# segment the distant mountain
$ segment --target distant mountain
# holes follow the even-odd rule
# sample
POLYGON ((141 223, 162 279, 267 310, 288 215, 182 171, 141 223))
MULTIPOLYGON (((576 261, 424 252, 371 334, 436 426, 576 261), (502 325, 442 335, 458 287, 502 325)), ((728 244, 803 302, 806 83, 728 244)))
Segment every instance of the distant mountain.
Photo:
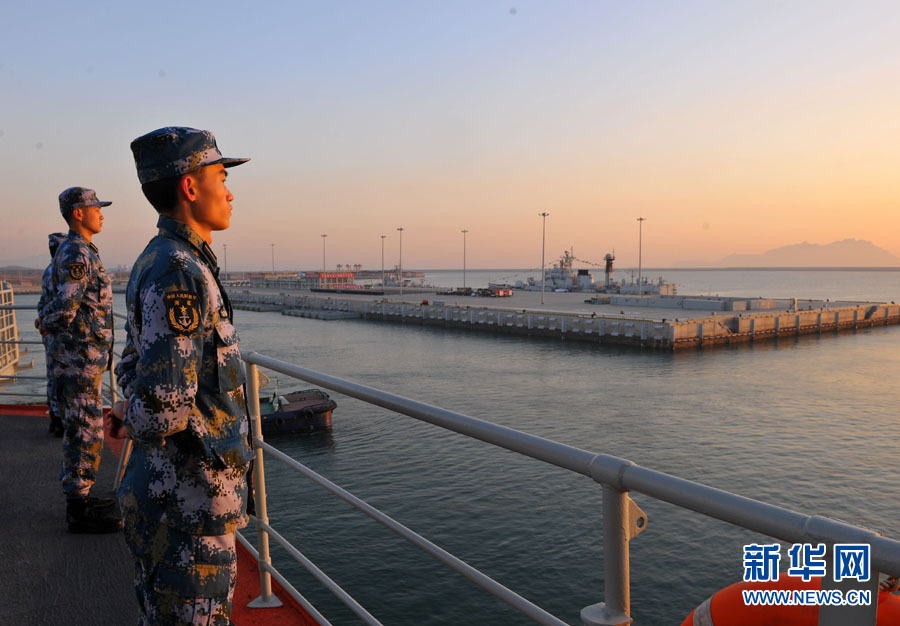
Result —
POLYGON ((20 271, 24 272, 43 271, 42 269, 37 269, 33 267, 20 266, 16 265, 9 266, 0 267, 0 271, 7 272, 13 272, 20 271))
POLYGON ((2 269, 36 269, 40 268, 42 270, 46 267, 50 260, 49 254, 46 249, 37 253, 22 257, 9 259, 7 265, 2 269))
POLYGON ((761 254, 732 254, 715 261, 695 262, 697 261, 677 263, 676 267, 900 267, 900 258, 868 241, 853 239, 847 239, 824 245, 804 242, 773 249, 761 254))

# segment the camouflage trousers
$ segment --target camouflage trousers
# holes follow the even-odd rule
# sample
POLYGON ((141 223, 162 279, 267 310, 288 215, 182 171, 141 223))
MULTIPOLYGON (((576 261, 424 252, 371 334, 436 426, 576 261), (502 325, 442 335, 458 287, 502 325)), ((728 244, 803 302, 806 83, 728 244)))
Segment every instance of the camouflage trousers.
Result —
POLYGON ((218 536, 199 536, 186 533, 159 522, 150 522, 138 513, 125 514, 125 540, 135 560, 135 589, 140 609, 140 626, 180 626, 185 625, 228 626, 237 572, 234 532, 218 536))
POLYGON ((53 375, 53 362, 51 340, 50 336, 43 336, 42 339, 45 351, 47 380, 47 395, 48 405, 51 415, 60 416, 57 409, 56 390, 55 378, 53 375))
POLYGON ((105 367, 91 364, 68 365, 56 359, 53 364, 57 410, 64 426, 63 443, 63 460, 60 478, 66 498, 86 497, 94 483, 103 445, 103 423, 101 397, 102 375, 105 367))

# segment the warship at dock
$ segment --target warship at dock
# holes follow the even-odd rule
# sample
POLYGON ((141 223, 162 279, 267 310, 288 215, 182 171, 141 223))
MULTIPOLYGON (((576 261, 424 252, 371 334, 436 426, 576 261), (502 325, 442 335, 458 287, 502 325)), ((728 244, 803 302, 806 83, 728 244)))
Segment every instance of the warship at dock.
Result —
POLYGON ((524 281, 518 281, 511 287, 528 291, 575 292, 594 292, 608 294, 627 294, 673 296, 677 294, 677 287, 660 277, 655 282, 639 275, 638 280, 615 280, 613 274, 614 253, 607 253, 604 257, 604 279, 602 283, 596 283, 588 268, 574 269, 573 264, 577 261, 590 265, 599 266, 599 264, 577 259, 572 252, 566 250, 555 264, 543 273, 543 282, 540 278, 530 277, 524 281))

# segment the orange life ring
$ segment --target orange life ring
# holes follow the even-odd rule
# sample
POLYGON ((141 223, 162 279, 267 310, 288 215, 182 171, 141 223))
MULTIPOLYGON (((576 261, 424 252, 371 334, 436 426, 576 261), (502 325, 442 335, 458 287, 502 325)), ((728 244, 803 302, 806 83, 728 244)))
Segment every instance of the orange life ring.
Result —
MULTIPOLYGON (((819 610, 818 606, 754 605, 745 605, 742 593, 744 589, 765 590, 819 590, 821 579, 815 578, 805 583, 801 578, 782 576, 779 581, 769 582, 738 582, 720 590, 701 604, 686 617, 681 626, 817 626, 819 610)), ((900 596, 890 591, 879 591, 878 598, 877 626, 900 625, 900 596)))

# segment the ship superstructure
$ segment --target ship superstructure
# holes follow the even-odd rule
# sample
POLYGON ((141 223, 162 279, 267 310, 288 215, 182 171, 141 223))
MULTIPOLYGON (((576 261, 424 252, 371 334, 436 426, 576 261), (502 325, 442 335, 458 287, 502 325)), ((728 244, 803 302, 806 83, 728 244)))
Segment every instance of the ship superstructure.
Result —
POLYGON ((613 277, 613 263, 615 259, 614 253, 607 253, 604 258, 604 283, 596 283, 589 269, 573 269, 573 263, 577 261, 596 266, 600 265, 576 258, 573 252, 567 250, 552 267, 544 272, 543 285, 540 278, 529 277, 526 282, 518 281, 515 288, 531 291, 586 292, 594 292, 616 294, 668 296, 678 295, 676 285, 666 282, 661 276, 654 282, 645 277, 635 281, 633 276, 630 281, 623 279, 617 282, 613 277))

